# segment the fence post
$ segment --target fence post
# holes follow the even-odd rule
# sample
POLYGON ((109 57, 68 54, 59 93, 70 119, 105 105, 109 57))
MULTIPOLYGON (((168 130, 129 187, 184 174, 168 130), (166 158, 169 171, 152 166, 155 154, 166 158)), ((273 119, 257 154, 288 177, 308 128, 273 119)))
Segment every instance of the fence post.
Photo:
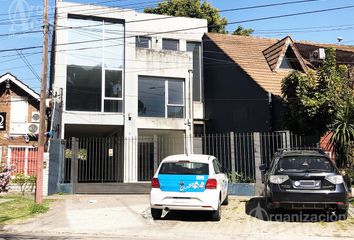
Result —
POLYGON ((28 159, 29 148, 27 147, 25 147, 25 151, 24 162, 24 175, 27 176, 28 174, 28 163, 29 157, 28 159))
POLYGON ((291 143, 291 134, 289 130, 287 130, 285 131, 286 135, 287 148, 291 149, 292 148, 291 143))
POLYGON ((153 135, 153 150, 154 148, 153 152, 154 150, 153 154, 154 158, 153 157, 154 173, 155 173, 158 167, 158 139, 157 135, 153 135))
POLYGON ((261 141, 260 134, 259 132, 255 132, 253 133, 254 137, 254 147, 255 165, 255 178, 256 180, 255 193, 257 196, 261 195, 263 191, 263 187, 262 180, 261 171, 259 170, 259 166, 262 164, 261 159, 261 141))
POLYGON ((76 185, 78 181, 78 138, 77 140, 74 136, 72 139, 72 144, 71 167, 71 173, 72 191, 74 195, 76 191, 76 185))
POLYGON ((231 157, 231 173, 232 179, 231 179, 234 184, 235 180, 235 176, 236 177, 234 173, 236 172, 236 168, 235 166, 236 162, 235 159, 235 145, 234 136, 235 138, 234 132, 233 132, 228 133, 230 134, 230 141, 231 157))

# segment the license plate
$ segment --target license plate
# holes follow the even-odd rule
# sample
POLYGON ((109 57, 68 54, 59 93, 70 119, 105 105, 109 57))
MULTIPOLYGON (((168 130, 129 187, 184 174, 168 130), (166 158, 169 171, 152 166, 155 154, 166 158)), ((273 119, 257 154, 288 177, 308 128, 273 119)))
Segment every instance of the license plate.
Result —
POLYGON ((173 199, 173 203, 189 203, 190 201, 190 199, 173 199))
POLYGON ((308 187, 315 186, 315 181, 311 180, 300 180, 300 186, 308 187))
POLYGON ((298 181, 294 181, 293 185, 294 185, 295 188, 304 188, 315 189, 320 188, 320 186, 321 182, 317 180, 300 180, 298 181))

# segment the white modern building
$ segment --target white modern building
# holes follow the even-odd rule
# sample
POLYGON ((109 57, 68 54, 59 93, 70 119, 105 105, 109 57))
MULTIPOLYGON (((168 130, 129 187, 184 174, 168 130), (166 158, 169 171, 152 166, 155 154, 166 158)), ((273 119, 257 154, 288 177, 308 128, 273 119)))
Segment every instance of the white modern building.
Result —
POLYGON ((190 140, 193 133, 193 128, 202 128, 197 121, 204 119, 202 88, 202 52, 201 48, 202 36, 207 30, 207 20, 140 13, 134 10, 64 2, 59 2, 56 23, 56 37, 54 42, 53 71, 51 86, 53 93, 58 95, 57 101, 62 103, 62 108, 55 110, 57 126, 52 129, 63 139, 74 137, 82 138, 105 137, 116 136, 133 140, 124 142, 124 150, 121 156, 124 160, 123 182, 135 182, 148 180, 148 176, 139 176, 139 169, 145 163, 140 161, 152 161, 148 159, 141 159, 148 155, 154 158, 156 147, 150 139, 165 137, 175 139, 174 148, 166 150, 168 154, 190 152, 192 147, 190 140), (141 155, 147 149, 153 149, 151 154, 141 155))

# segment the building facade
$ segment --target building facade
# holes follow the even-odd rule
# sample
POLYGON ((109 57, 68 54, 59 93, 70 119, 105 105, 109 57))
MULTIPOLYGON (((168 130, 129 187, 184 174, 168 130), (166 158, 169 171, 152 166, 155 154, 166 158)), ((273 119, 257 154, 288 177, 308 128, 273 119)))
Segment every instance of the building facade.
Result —
POLYGON ((15 173, 22 173, 26 175, 34 175, 36 170, 38 141, 39 121, 39 102, 40 96, 36 92, 14 76, 13 74, 8 73, 0 77, 0 160, 2 165, 11 166, 15 173))
POLYGON ((123 182, 136 182, 144 179, 139 174, 139 156, 143 150, 140 146, 144 143, 153 149, 154 145, 151 139, 167 137, 175 139, 174 149, 165 150, 167 154, 190 152, 192 147, 191 138, 194 126, 193 119, 204 119, 202 87, 202 52, 201 48, 202 36, 207 30, 207 20, 139 13, 133 10, 63 2, 59 2, 56 23, 56 35, 54 45, 53 77, 50 84, 53 93, 58 95, 56 102, 58 106, 54 112, 55 126, 53 134, 63 139, 91 137, 120 137, 125 140, 121 150, 121 156, 123 163, 123 182))

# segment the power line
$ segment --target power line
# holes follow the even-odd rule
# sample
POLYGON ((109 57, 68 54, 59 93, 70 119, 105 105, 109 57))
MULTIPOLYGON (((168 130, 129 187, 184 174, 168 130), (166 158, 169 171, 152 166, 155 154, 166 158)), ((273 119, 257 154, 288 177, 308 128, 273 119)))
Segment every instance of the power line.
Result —
POLYGON ((301 0, 299 1, 288 2, 284 2, 269 4, 261 5, 257 5, 245 7, 235 8, 231 9, 219 10, 219 12, 223 12, 238 11, 243 10, 254 9, 270 7, 286 5, 296 4, 305 3, 321 1, 323 0, 301 0))
POLYGON ((40 81, 41 81, 41 79, 38 74, 35 70, 31 64, 27 59, 22 53, 21 51, 17 51, 17 53, 20 57, 30 70, 36 78, 40 81))
MULTIPOLYGON (((295 16, 310 14, 339 10, 346 9, 354 8, 354 5, 350 5, 348 6, 338 7, 334 8, 330 8, 318 10, 302 12, 288 14, 272 16, 252 19, 237 21, 231 22, 227 24, 229 25, 250 22, 267 20, 271 19, 288 17, 295 16)), ((170 33, 182 31, 187 31, 201 29, 207 27, 205 26, 201 26, 199 27, 195 27, 180 29, 165 31, 153 33, 142 35, 143 36, 159 35, 160 34, 170 33)), ((26 50, 42 48, 42 46, 33 46, 31 47, 16 48, 10 49, 0 49, 0 53, 4 52, 8 52, 12 51, 21 50, 21 51, 26 50)), ((153 19, 143 19, 139 20, 127 21, 126 23, 151 21, 156 20, 162 20, 159 18, 155 18, 153 19)), ((60 44, 56 45, 64 45, 79 44, 80 42, 73 42, 75 43, 70 43, 60 44)), ((98 41, 103 41, 101 40, 90 40, 88 41, 81 41, 82 44, 83 43, 98 41)), ((108 39, 108 40, 119 39, 123 38, 121 37, 117 38, 108 39)), ((129 36, 127 37, 122 37, 124 38, 137 37, 135 36, 129 36)), ((79 49, 73 49, 76 50, 81 50, 79 49)), ((66 51, 68 50, 63 50, 66 51)))
MULTIPOLYGON (((18 14, 34 12, 42 12, 42 9, 37 9, 39 10, 32 10, 22 11, 7 13, 0 13, 0 16, 10 15, 14 14, 18 14)), ((101 4, 113 2, 117 2, 130 1, 128 0, 106 0, 104 1, 97 1, 93 3, 87 3, 84 5, 90 5, 95 6, 97 4, 101 4)), ((60 8, 67 8, 78 7, 76 6, 67 6, 63 7, 60 8)))

